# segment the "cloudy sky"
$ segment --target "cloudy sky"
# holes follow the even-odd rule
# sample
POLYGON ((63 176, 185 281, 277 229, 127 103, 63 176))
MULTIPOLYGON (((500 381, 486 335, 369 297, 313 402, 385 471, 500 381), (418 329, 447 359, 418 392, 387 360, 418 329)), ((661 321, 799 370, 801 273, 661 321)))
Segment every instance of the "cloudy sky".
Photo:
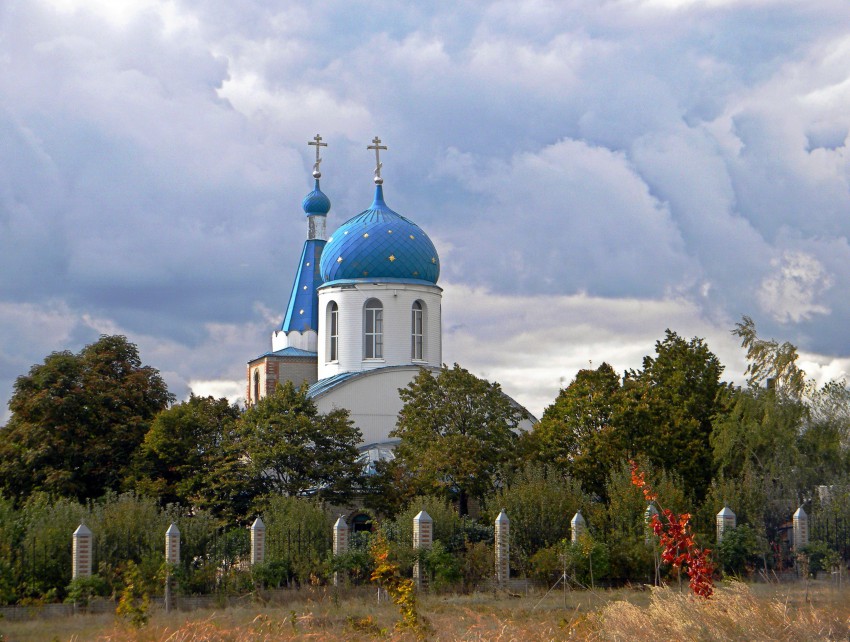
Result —
POLYGON ((3 0, 0 4, 0 377, 1 423, 15 378, 54 350, 77 350, 103 333, 123 333, 140 347, 143 361, 160 369, 175 394, 241 395, 246 361, 270 348, 270 333, 282 318, 305 233, 300 201, 310 187, 311 149, 305 143, 319 131, 325 138, 322 187, 332 200, 330 230, 370 205, 374 156, 365 147, 377 133, 389 147, 383 158, 387 203, 428 231, 441 255, 444 296, 444 359, 495 380, 538 415, 580 368, 607 361, 619 370, 637 366, 668 327, 687 337, 703 336, 727 367, 727 379, 740 381, 744 355, 729 331, 744 313, 754 318, 761 333, 799 344, 809 373, 822 379, 850 371, 850 16, 846 0, 586 0, 474 2, 330 0, 313 4, 266 0, 3 0))

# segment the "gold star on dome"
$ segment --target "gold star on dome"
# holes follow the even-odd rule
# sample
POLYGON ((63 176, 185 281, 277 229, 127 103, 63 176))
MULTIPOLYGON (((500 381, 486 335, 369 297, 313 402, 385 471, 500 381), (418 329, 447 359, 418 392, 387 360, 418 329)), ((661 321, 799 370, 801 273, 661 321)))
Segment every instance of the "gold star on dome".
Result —
POLYGON ((392 230, 388 230, 388 234, 392 234, 393 232, 392 230))
POLYGON ((349 234, 348 233, 348 230, 346 230, 342 233, 345 235, 349 234))
POLYGON ((341 263, 343 259, 340 255, 340 257, 338 257, 337 262, 340 263, 341 263))
POLYGON ((409 235, 409 237, 411 240, 415 240, 415 239, 414 235, 410 234, 412 235, 409 235))
POLYGON ((418 271, 414 271, 413 273, 413 277, 414 275, 415 277, 419 275, 419 272, 418 271))
POLYGON ((307 290, 308 288, 307 284, 306 286, 305 284, 303 287, 304 290, 307 290))
POLYGON ((367 277, 369 273, 367 273, 369 272, 364 270, 363 272, 363 276, 366 277, 367 277))
POLYGON ((431 264, 436 264, 436 257, 432 257, 431 262, 433 263, 431 264))
POLYGON ((304 311, 302 308, 299 312, 299 314, 302 314, 303 316, 304 311))
POLYGON ((308 262, 304 265, 307 267, 310 267, 310 262, 308 262))
POLYGON ((394 255, 391 255, 387 258, 391 261, 389 262, 393 262, 397 259, 396 258, 394 255))
POLYGON ((368 233, 364 233, 363 236, 363 238, 368 238, 369 236, 369 234, 368 233))

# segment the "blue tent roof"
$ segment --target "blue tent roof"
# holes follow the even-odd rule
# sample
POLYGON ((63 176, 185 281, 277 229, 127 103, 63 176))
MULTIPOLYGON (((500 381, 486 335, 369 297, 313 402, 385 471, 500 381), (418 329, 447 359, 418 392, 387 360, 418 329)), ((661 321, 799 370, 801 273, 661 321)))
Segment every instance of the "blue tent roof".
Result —
POLYGON ((292 331, 304 332, 308 330, 318 331, 318 298, 316 290, 322 283, 320 272, 320 258, 327 241, 316 239, 306 240, 303 248, 299 266, 290 296, 285 316, 281 328, 286 334, 292 331))
POLYGON ((347 279, 359 279, 380 280, 389 278, 422 280, 434 284, 438 280, 440 268, 438 255, 432 241, 419 226, 390 209, 384 202, 382 185, 378 185, 371 207, 349 220, 337 229, 328 241, 321 258, 321 277, 325 282, 347 279))

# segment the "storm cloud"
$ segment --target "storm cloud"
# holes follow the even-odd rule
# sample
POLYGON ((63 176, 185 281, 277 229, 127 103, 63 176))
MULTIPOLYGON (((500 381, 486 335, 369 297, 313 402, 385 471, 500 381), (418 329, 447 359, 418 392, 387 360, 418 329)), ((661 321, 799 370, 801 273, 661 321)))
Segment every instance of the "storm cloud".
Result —
POLYGON ((445 359, 497 380, 537 415, 581 366, 606 360, 619 370, 637 366, 668 326, 686 337, 703 335, 727 365, 727 378, 740 378, 745 364, 728 331, 743 313, 754 317, 762 334, 796 342, 814 376, 843 376, 850 354, 846 320, 850 314, 850 17, 842 0, 651 0, 457 3, 297 2, 157 0, 9 0, 0 5, 0 400, 7 401, 15 378, 53 350, 77 350, 104 332, 125 334, 140 347, 144 361, 161 369, 173 391, 241 395, 246 361, 268 349, 270 332, 281 320, 305 232, 300 200, 310 188, 311 150, 305 143, 318 131, 325 139, 322 188, 332 199, 329 230, 369 206, 374 157, 364 148, 376 133, 390 147, 382 159, 387 203, 425 229, 436 243, 443 267, 445 359))

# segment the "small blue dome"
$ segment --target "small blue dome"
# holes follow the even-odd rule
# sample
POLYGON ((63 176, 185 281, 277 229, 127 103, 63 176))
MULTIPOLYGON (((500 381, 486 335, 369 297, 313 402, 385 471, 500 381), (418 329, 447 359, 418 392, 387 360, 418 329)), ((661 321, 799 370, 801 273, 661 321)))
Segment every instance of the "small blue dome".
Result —
POLYGON ((316 179, 314 190, 309 193, 302 201, 302 207, 306 215, 327 215, 331 207, 330 199, 320 190, 319 179, 316 179))
POLYGON ((432 241, 419 226, 390 209, 384 202, 382 185, 378 185, 373 203, 370 208, 347 221, 334 232, 323 251, 320 263, 321 276, 324 282, 340 280, 359 279, 379 280, 385 278, 426 281, 436 283, 439 276, 440 267, 438 255, 432 241))

